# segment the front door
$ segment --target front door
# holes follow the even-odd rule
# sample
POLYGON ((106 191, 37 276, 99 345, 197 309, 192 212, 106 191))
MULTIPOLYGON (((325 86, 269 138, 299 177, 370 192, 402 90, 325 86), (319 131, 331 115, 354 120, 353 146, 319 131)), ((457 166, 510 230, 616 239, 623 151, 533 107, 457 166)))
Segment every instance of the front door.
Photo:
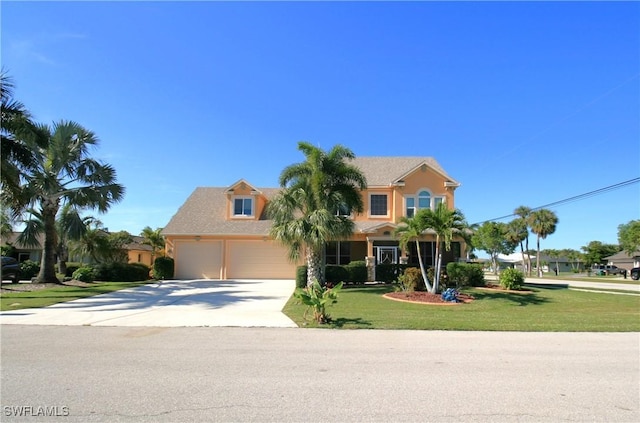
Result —
POLYGON ((383 246, 379 246, 377 249, 377 264, 396 264, 398 261, 398 247, 383 246))

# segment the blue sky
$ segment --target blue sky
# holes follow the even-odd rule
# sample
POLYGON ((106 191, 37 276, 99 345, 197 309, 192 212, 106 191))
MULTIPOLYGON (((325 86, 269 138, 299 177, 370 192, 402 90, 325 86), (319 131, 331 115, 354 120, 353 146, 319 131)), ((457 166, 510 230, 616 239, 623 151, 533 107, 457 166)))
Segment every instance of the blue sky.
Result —
MULTIPOLYGON (((462 185, 456 192, 456 204, 471 224, 511 214, 518 205, 537 207, 640 177, 640 2, 399 2, 1 2, 2 65, 15 80, 15 97, 24 103, 41 123, 73 119, 96 133, 102 142, 92 155, 113 165, 127 191, 125 199, 100 218, 110 230, 126 230, 136 235, 146 226, 163 227, 197 186, 227 186, 242 178, 259 187, 274 186, 283 167, 304 160, 296 145, 302 139, 326 149, 341 143, 360 156, 432 156, 462 185)), ((617 225, 640 218, 640 185, 636 184, 551 208, 560 217, 556 233, 542 242, 542 248, 579 248, 593 240, 617 244, 617 225)))

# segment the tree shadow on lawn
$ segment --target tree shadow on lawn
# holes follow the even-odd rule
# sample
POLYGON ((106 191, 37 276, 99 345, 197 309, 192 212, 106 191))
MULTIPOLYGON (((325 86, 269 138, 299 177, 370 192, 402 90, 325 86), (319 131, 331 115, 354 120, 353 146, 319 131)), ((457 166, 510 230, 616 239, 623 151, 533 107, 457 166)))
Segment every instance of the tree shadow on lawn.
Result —
POLYGON ((331 326, 341 328, 348 324, 356 326, 372 326, 372 323, 361 318, 337 318, 331 320, 331 326))
POLYGON ((528 293, 516 293, 484 291, 475 290, 471 295, 474 297, 475 301, 490 300, 501 300, 511 302, 516 304, 519 306, 540 305, 551 302, 548 298, 538 296, 536 292, 528 293))

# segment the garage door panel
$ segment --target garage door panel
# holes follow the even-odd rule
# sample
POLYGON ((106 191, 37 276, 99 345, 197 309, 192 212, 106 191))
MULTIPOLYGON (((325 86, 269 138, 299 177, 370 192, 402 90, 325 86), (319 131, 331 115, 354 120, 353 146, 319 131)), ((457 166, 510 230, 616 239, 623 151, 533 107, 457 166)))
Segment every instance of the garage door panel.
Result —
POLYGON ((174 247, 176 268, 175 271, 177 279, 219 279, 220 277, 222 262, 222 241, 184 241, 176 243, 174 247))
POLYGON ((296 265, 291 263, 288 259, 286 248, 272 241, 227 241, 228 255, 227 278, 247 278, 270 279, 291 279, 295 278, 295 271, 296 265))

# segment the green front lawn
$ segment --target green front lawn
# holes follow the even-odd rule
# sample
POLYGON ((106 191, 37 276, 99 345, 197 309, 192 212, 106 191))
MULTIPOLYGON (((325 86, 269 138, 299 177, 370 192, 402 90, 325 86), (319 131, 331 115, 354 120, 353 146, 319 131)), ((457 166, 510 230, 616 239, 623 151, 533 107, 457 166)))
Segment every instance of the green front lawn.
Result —
POLYGON ((407 329, 430 330, 541 331, 578 331, 617 332, 640 331, 640 296, 617 295, 576 291, 551 287, 535 287, 532 294, 526 294, 486 291, 470 288, 463 291, 476 297, 472 303, 449 306, 404 303, 385 299, 381 295, 394 289, 390 286, 345 288, 340 292, 337 304, 329 307, 328 312, 333 319, 333 323, 321 326, 303 319, 305 308, 292 297, 282 311, 300 326, 354 329, 407 329))
MULTIPOLYGON (((146 282, 101 282, 93 283, 86 287, 62 285, 50 288, 40 290, 16 292, 3 292, 0 295, 0 311, 15 310, 27 308, 36 308, 49 306, 54 304, 111 292, 124 289, 143 285, 153 281, 146 282)), ((7 288, 11 288, 10 284, 7 288)))

